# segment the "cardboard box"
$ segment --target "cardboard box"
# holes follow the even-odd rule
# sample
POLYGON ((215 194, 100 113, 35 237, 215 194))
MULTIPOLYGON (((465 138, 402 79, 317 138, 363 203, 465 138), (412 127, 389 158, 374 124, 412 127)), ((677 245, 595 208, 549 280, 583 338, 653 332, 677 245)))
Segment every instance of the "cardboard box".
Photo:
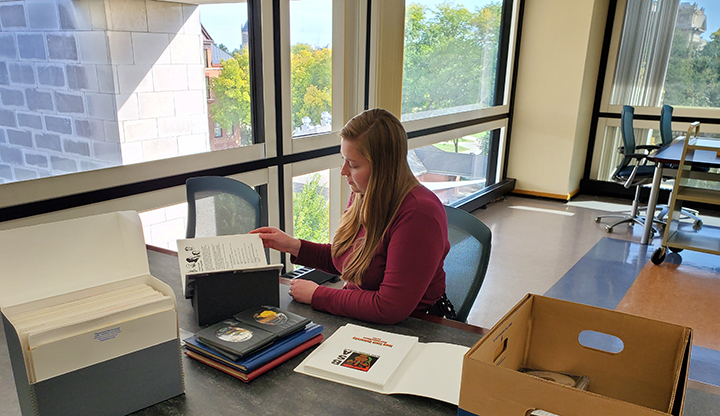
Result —
POLYGON ((562 416, 620 416, 681 415, 684 402, 691 345, 692 329, 610 310, 529 294, 506 315, 464 356, 458 415, 523 416, 538 408, 562 416), (590 379, 589 389, 585 391, 516 371, 523 367, 586 376, 590 379))
POLYGON ((175 295, 169 286, 150 275, 141 222, 136 212, 120 212, 8 230, 0 232, 0 244, 3 267, 0 271, 0 309, 22 415, 82 414, 87 415, 123 415, 184 393, 184 386, 175 295), (19 313, 60 305, 139 284, 146 284, 169 298, 163 298, 163 310, 118 321, 102 318, 86 321, 82 319, 72 326, 72 334, 63 326, 30 353, 28 348, 24 348, 12 318, 19 313), (107 328, 97 325, 107 321, 107 328))

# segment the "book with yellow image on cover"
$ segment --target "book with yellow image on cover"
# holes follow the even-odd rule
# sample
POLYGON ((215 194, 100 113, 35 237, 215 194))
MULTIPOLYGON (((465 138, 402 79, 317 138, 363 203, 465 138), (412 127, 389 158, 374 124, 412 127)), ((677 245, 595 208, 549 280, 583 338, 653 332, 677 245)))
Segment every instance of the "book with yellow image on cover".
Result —
POLYGON ((235 319, 246 324, 272 333, 281 338, 287 336, 303 329, 310 321, 309 319, 277 307, 271 306, 262 306, 249 309, 234 315, 235 319))

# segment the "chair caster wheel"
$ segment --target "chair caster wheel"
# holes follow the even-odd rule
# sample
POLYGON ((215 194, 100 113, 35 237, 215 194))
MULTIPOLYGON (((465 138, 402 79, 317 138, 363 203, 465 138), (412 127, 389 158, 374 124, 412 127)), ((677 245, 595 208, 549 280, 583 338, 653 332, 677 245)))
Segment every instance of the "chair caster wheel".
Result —
POLYGON ((601 221, 601 217, 596 217, 595 220, 596 223, 599 223, 601 221))
POLYGON ((652 263, 656 265, 660 265, 664 260, 666 256, 666 249, 665 247, 661 247, 659 248, 653 252, 651 259, 652 263))
POLYGON ((674 248, 670 247, 669 249, 674 253, 679 253, 683 251, 685 249, 681 248, 674 248))
POLYGON ((613 231, 613 227, 609 226, 606 226, 605 230, 607 234, 608 233, 612 233, 613 231))
POLYGON ((693 230, 699 230, 702 228, 703 222, 700 220, 695 220, 693 224, 693 230))

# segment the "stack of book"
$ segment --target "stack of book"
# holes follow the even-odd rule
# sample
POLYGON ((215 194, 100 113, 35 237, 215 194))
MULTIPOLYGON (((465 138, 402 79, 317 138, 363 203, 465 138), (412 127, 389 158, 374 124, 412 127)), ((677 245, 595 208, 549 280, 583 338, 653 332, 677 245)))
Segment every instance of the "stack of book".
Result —
POLYGON ((184 340, 186 349, 185 354, 192 358, 244 381, 248 382, 269 370, 321 342, 323 327, 302 316, 271 306, 262 306, 244 311, 209 327, 184 340))

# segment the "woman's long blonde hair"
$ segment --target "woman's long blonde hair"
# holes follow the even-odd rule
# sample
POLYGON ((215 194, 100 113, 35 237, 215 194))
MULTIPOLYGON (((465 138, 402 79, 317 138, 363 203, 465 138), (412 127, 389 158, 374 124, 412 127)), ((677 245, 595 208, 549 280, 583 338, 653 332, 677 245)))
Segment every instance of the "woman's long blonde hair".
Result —
POLYGON ((370 162, 371 170, 365 194, 354 194, 351 204, 342 216, 332 243, 332 256, 338 258, 348 250, 352 250, 343 267, 342 279, 360 285, 373 258, 378 245, 404 198, 419 182, 413 175, 407 161, 407 135, 399 120, 389 112, 383 109, 367 110, 351 119, 340 132, 342 139, 353 143, 361 154, 370 162), (365 227, 365 236, 361 239, 355 240, 361 226, 365 227))

